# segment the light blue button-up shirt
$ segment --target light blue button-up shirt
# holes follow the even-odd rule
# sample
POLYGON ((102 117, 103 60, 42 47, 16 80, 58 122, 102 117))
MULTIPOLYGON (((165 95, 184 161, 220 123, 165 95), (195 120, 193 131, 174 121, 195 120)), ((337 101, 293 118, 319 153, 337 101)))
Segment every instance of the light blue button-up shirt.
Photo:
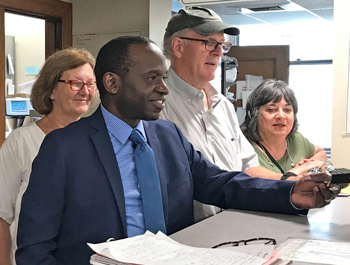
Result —
MULTIPOLYGON (((133 129, 123 121, 112 114, 104 108, 101 103, 101 109, 114 150, 118 164, 122 181, 125 199, 127 230, 128 237, 144 234, 145 230, 145 225, 143 215, 143 210, 140 189, 136 170, 135 159, 133 144, 129 137, 133 129)), ((136 127, 147 141, 144 130, 142 121, 136 127)))

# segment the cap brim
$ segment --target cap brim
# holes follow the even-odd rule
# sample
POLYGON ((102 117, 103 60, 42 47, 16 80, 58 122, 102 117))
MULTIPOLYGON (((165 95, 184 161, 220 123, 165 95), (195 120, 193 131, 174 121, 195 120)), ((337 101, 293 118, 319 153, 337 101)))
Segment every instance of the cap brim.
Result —
POLYGON ((240 33, 239 29, 228 24, 223 23, 221 22, 212 21, 205 23, 204 23, 190 28, 200 34, 207 35, 222 31, 224 31, 225 34, 234 35, 239 35, 240 33))

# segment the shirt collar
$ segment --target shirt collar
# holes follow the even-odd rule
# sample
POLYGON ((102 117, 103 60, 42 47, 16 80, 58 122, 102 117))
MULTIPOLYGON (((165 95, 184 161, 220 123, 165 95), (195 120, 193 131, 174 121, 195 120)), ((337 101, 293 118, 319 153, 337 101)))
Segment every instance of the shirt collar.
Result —
MULTIPOLYGON (((114 115, 104 108, 104 107, 101 103, 101 109, 106 125, 108 131, 123 145, 127 142, 130 135, 133 129, 126 123, 114 115)), ((147 139, 144 128, 142 120, 140 120, 140 121, 135 128, 135 129, 139 130, 142 135, 145 139, 147 142, 147 139)))

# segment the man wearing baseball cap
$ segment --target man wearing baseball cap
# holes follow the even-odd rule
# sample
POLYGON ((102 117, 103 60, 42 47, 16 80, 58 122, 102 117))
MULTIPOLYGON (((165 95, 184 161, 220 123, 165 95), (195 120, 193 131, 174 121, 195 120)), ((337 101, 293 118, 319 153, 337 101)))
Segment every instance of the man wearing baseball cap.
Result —
MULTIPOLYGON (((281 175, 259 166, 258 158, 251 145, 241 132, 233 105, 208 82, 215 78, 215 72, 221 56, 229 51, 232 45, 225 41, 224 34, 239 35, 239 29, 224 23, 216 13, 208 8, 196 7, 186 7, 173 16, 168 23, 164 37, 164 55, 171 60, 171 66, 168 71, 168 76, 165 81, 169 91, 165 104, 165 108, 161 113, 161 118, 171 121, 179 126, 184 135, 193 145, 199 151, 210 161, 223 169, 231 171, 242 171, 253 177, 280 179, 281 175)), ((195 202, 195 222, 218 212, 219 208, 195 202)), ((289 180, 296 180, 297 176, 289 180)))

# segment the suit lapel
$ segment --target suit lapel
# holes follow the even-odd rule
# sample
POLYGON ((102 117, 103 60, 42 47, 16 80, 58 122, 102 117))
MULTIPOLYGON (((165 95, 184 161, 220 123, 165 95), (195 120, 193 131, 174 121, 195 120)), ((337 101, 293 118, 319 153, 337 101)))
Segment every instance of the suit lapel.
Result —
POLYGON ((155 132, 149 128, 147 122, 143 121, 143 123, 148 143, 152 149, 154 153, 157 165, 160 182, 163 203, 163 207, 165 218, 166 225, 168 222, 168 201, 167 184, 167 180, 165 171, 163 165, 165 165, 164 160, 164 156, 162 152, 161 145, 157 136, 155 132))
POLYGON ((124 229, 125 237, 127 237, 126 218, 125 206, 125 202, 122 182, 118 165, 110 139, 105 123, 100 107, 99 107, 94 114, 90 117, 90 126, 96 129, 95 133, 90 134, 90 136, 100 159, 112 188, 113 193, 117 203, 122 223, 124 229))

